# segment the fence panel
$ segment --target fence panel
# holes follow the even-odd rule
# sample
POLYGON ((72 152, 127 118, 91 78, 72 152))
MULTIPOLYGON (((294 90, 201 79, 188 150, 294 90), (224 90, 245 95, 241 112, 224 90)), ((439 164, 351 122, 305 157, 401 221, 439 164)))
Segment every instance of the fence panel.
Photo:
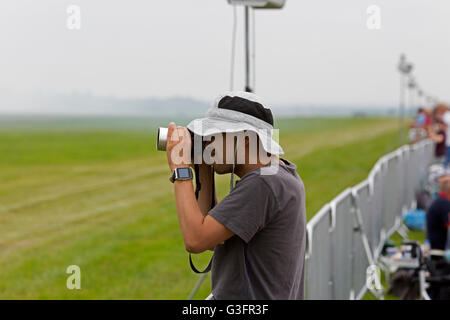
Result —
POLYGON ((404 209, 408 209, 415 203, 415 193, 423 187, 426 181, 427 170, 433 160, 434 143, 430 141, 423 141, 411 146, 404 146, 378 160, 367 179, 352 189, 347 189, 318 212, 307 225, 308 235, 308 247, 306 261, 305 294, 306 299, 348 299, 352 297, 361 298, 365 291, 366 270, 370 263, 377 259, 386 237, 398 227, 404 209), (356 228, 362 225, 362 229, 356 228))
POLYGON ((399 168, 400 172, 400 195, 399 193, 400 199, 400 203, 402 211, 399 214, 399 218, 402 218, 402 215, 405 210, 409 209, 410 205, 407 194, 407 167, 409 147, 405 146, 402 147, 398 149, 400 160, 399 168))
POLYGON ((376 165, 372 171, 369 179, 372 190, 371 205, 372 216, 371 220, 370 231, 370 236, 369 241, 372 252, 376 252, 381 240, 381 234, 383 227, 383 215, 384 205, 383 201, 384 195, 383 191, 384 183, 383 184, 384 176, 384 159, 382 158, 376 165))
POLYGON ((431 143, 433 142, 426 140, 428 141, 424 141, 424 143, 425 155, 423 173, 424 171, 424 177, 426 177, 426 174, 429 167, 434 163, 435 159, 435 152, 434 154, 435 147, 434 143, 431 143))
POLYGON ((382 214, 383 220, 382 224, 382 228, 385 232, 394 226, 393 212, 395 211, 395 202, 394 204, 395 199, 391 194, 396 191, 392 182, 396 179, 393 175, 393 163, 390 157, 388 156, 383 164, 384 168, 383 191, 383 197, 384 205, 382 214))
POLYGON ((420 157, 419 150, 413 146, 410 149, 410 160, 408 163, 408 175, 409 179, 408 183, 408 191, 412 200, 412 204, 416 205, 415 204, 415 197, 417 190, 418 192, 419 184, 419 171, 418 169, 420 160, 419 155, 420 157))
POLYGON ((307 236, 308 242, 306 259, 305 288, 305 299, 333 299, 332 288, 332 282, 331 239, 330 233, 331 223, 331 209, 329 205, 326 205, 311 219, 307 226, 308 238, 307 236))
POLYGON ((307 249, 305 263, 305 299, 338 299, 361 298, 365 291, 366 270, 370 263, 376 262, 388 231, 395 231, 404 208, 408 209, 415 203, 415 193, 421 189, 426 182, 427 172, 434 159, 434 142, 427 140, 411 146, 404 146, 378 160, 370 172, 368 178, 353 188, 346 190, 319 211, 307 224, 307 249))
POLYGON ((354 215, 353 196, 352 198, 351 189, 347 189, 336 198, 330 204, 332 211, 332 227, 331 242, 333 274, 333 293, 334 299, 349 299, 352 289, 352 253, 354 222, 355 222, 354 215), (339 274, 335 274, 338 269, 339 274))
POLYGON ((430 141, 424 140, 413 146, 413 148, 416 148, 419 154, 419 157, 417 165, 418 167, 418 186, 420 190, 425 186, 427 177, 427 171, 433 160, 434 154, 433 149, 434 151, 434 144, 430 141))
POLYGON ((414 167, 415 155, 412 149, 406 146, 402 149, 404 150, 402 155, 403 161, 403 165, 404 177, 403 181, 404 185, 404 203, 407 209, 409 209, 413 206, 414 200, 415 202, 414 181, 412 175, 412 168, 414 167))
POLYGON ((396 217, 398 212, 401 212, 399 190, 400 192, 399 169, 399 157, 395 152, 394 154, 390 154, 386 161, 385 166, 385 175, 383 187, 383 192, 384 196, 383 198, 385 206, 383 212, 383 228, 388 234, 395 227, 396 217))
POLYGON ((356 225, 358 222, 357 215, 359 211, 362 225, 362 229, 355 229, 353 236, 353 262, 352 275, 353 289, 355 293, 355 297, 358 299, 364 294, 366 281, 366 271, 370 263, 369 256, 371 252, 367 252, 363 242, 363 232, 365 233, 366 239, 370 239, 371 235, 367 232, 372 229, 370 228, 372 219, 371 196, 370 184, 367 180, 354 188, 354 203, 356 207, 355 218, 356 225))

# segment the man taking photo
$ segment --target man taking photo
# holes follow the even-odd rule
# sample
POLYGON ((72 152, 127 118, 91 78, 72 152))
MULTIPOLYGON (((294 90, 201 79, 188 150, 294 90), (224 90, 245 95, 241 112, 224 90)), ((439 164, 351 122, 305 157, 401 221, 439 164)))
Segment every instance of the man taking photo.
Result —
POLYGON ((214 249, 211 272, 212 282, 212 299, 304 299, 304 271, 306 228, 305 193, 303 182, 296 172, 296 165, 279 157, 284 151, 273 139, 273 116, 256 95, 244 92, 231 92, 218 98, 213 106, 207 111, 206 118, 193 120, 186 128, 178 127, 173 123, 169 125, 167 139, 167 155, 173 181, 177 212, 186 250, 192 254, 214 249), (190 171, 192 142, 191 132, 205 140, 203 157, 209 150, 210 157, 198 165, 198 182, 201 187, 196 200, 190 171), (217 203, 213 182, 214 172, 221 174, 231 173, 230 192, 221 202, 217 203), (234 187, 233 180, 234 173, 241 178, 234 187))

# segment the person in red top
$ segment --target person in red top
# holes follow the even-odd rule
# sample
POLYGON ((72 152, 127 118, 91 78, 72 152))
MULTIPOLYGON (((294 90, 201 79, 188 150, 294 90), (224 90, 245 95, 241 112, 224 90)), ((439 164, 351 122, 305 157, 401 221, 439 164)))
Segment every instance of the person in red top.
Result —
POLYGON ((431 125, 432 125, 432 114, 431 110, 427 109, 424 109, 425 117, 425 122, 424 126, 427 127, 431 125))

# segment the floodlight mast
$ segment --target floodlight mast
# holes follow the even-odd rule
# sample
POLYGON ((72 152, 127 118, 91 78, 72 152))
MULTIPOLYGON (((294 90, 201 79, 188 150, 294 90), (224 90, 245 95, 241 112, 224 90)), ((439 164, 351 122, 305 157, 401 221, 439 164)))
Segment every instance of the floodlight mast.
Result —
POLYGON ((407 113, 410 115, 414 111, 416 107, 415 96, 415 91, 417 90, 418 86, 414 76, 411 75, 408 80, 409 98, 409 109, 407 113))
POLYGON ((250 42, 249 37, 250 39, 249 22, 249 6, 245 6, 245 74, 246 72, 245 81, 245 91, 248 92, 253 92, 253 90, 250 86, 250 51, 249 46, 250 48, 250 42))
POLYGON ((244 26, 245 40, 245 92, 253 92, 254 88, 251 88, 250 81, 250 43, 249 10, 251 6, 254 9, 281 9, 284 5, 286 0, 228 0, 228 3, 232 5, 244 5, 244 17, 245 21, 244 26))

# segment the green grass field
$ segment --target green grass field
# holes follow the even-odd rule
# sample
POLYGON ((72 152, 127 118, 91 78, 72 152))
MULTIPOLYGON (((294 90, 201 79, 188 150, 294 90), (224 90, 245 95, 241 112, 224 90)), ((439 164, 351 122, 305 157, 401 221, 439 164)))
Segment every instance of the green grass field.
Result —
MULTIPOLYGON (((173 186, 168 180, 169 172, 164 153, 155 151, 155 129, 158 125, 167 126, 167 120, 120 118, 9 118, 0 119, 0 299, 186 299, 198 278, 190 269, 177 220, 173 194, 173 186), (67 290, 66 285, 66 267, 74 264, 81 267, 81 290, 67 290)), ((388 118, 308 118, 279 120, 280 142, 286 152, 285 157, 297 164, 299 173, 305 183, 307 214, 309 219, 323 205, 345 188, 353 185, 364 179, 377 159, 398 146, 397 120, 388 118)), ((227 194, 229 175, 217 177, 219 200, 227 194)), ((210 281, 204 283, 195 298, 203 300, 210 292, 210 281)), ((197 255, 194 260, 201 266, 207 263, 211 253, 197 255)), ((178 124, 187 123, 181 119, 178 124)))

